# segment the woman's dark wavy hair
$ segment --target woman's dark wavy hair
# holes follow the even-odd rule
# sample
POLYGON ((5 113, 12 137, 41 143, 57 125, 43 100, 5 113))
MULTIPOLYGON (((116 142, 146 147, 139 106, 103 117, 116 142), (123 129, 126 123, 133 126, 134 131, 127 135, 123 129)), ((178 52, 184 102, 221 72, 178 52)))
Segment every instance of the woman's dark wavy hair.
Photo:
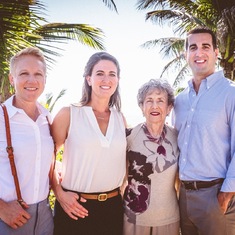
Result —
MULTIPOLYGON (((120 68, 119 63, 115 57, 106 52, 99 52, 94 54, 89 58, 89 59, 85 67, 84 73, 83 78, 84 76, 84 80, 82 92, 82 97, 80 101, 80 105, 83 106, 87 105, 90 102, 91 98, 91 93, 92 89, 89 85, 86 79, 87 76, 91 76, 94 67, 99 61, 104 60, 108 60, 112 62, 116 65, 117 69, 117 75, 120 80, 120 68)), ((121 100, 119 90, 119 83, 118 85, 115 92, 114 93, 110 98, 109 103, 109 107, 111 107, 115 106, 118 111, 122 110, 121 109, 121 100)))

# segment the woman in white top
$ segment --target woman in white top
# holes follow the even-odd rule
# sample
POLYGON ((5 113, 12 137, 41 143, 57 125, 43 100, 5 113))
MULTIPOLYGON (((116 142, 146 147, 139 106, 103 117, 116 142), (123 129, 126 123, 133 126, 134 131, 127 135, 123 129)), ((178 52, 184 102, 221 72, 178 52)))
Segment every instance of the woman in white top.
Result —
POLYGON ((65 234, 108 235, 122 235, 123 215, 122 199, 118 189, 122 185, 125 174, 126 166, 126 152, 125 121, 120 111, 121 101, 120 103, 119 86, 120 69, 118 61, 111 55, 105 52, 99 52, 91 56, 85 68, 83 94, 79 105, 74 104, 69 107, 62 108, 56 116, 53 123, 53 135, 57 148, 64 146, 61 176, 62 182, 55 178, 53 186, 57 200, 55 206, 55 235, 65 234))
POLYGON ((13 85, 16 93, 4 102, 9 118, 11 138, 19 184, 22 197, 25 203, 20 203, 17 199, 17 195, 6 148, 7 144, 4 117, 2 108, 0 106, 0 235, 53 235, 53 221, 52 212, 48 204, 47 199, 49 191, 49 172, 53 154, 54 146, 49 127, 48 118, 50 119, 50 114, 44 107, 37 102, 37 100, 44 90, 46 81, 46 64, 45 59, 41 51, 37 48, 26 48, 16 54, 10 61, 10 73, 9 77, 12 87, 13 85))

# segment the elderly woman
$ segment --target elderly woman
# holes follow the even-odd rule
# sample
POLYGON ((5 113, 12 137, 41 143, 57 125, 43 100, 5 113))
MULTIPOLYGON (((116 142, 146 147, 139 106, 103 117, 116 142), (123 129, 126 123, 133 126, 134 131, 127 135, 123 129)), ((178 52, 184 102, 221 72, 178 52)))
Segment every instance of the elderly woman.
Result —
POLYGON ((173 106, 174 102, 174 97, 173 90, 167 82, 159 80, 152 79, 141 87, 138 92, 138 104, 141 109, 146 120, 146 122, 138 125, 132 129, 129 129, 127 135, 127 158, 129 163, 128 176, 128 184, 125 189, 124 196, 125 213, 124 222, 124 235, 179 235, 179 216, 177 196, 175 186, 175 182, 178 165, 177 163, 179 154, 177 146, 177 132, 172 128, 166 125, 166 118, 173 106))

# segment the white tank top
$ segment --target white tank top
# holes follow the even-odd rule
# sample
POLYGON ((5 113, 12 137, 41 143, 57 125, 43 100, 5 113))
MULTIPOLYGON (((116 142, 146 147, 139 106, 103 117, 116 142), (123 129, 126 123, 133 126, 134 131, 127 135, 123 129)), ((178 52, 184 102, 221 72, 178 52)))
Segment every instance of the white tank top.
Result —
POLYGON ((103 192, 115 189, 122 184, 126 169, 126 141, 124 121, 120 112, 113 108, 109 108, 111 112, 106 135, 104 136, 100 129, 91 107, 87 106, 79 107, 75 105, 70 105, 70 125, 67 138, 64 145, 64 149, 62 167, 62 186, 66 189, 73 190, 73 191, 90 193, 95 192, 103 192))

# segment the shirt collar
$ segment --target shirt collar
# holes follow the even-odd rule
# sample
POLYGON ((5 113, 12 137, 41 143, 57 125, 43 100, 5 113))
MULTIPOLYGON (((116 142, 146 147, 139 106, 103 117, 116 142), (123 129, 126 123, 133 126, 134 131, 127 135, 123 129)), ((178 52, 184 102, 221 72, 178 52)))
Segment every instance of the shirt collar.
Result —
MULTIPOLYGON (((224 78, 224 74, 222 70, 215 72, 207 77, 203 80, 205 82, 207 89, 211 88, 214 84, 216 84, 219 80, 224 78)), ((194 91, 193 83, 193 79, 191 79, 188 81, 188 85, 191 91, 193 89, 194 91)))
MULTIPOLYGON (((9 118, 10 118, 17 114, 18 113, 20 113, 25 114, 24 110, 16 107, 14 106, 13 105, 13 100, 15 95, 12 96, 5 101, 4 104, 6 105, 9 118)), ((38 103, 36 104, 39 110, 40 114, 40 115, 45 116, 45 117, 49 115, 49 111, 40 104, 38 103)))

